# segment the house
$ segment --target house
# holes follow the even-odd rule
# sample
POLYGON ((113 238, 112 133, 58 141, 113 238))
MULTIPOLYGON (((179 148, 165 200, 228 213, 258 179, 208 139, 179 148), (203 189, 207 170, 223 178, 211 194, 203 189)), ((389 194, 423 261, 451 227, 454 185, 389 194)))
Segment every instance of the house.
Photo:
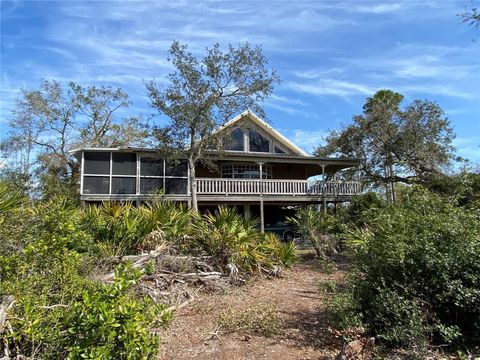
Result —
MULTIPOLYGON (((283 210, 298 205, 319 203, 326 207, 328 203, 335 203, 349 201, 351 197, 361 191, 361 183, 354 181, 337 181, 335 175, 338 171, 359 166, 359 161, 355 159, 325 158, 310 156, 284 136, 250 111, 246 111, 230 121, 217 131, 229 131, 231 140, 223 152, 210 151, 205 155, 217 165, 213 170, 199 163, 196 168, 197 197, 199 209, 208 209, 222 204, 237 205, 242 211, 261 216, 262 225, 277 222, 283 210)), ((188 203, 190 199, 188 169, 187 164, 183 162, 170 162, 159 154, 155 149, 129 148, 82 148, 71 151, 81 162, 80 195, 82 203, 108 201, 133 201, 137 203, 159 198, 188 203)))

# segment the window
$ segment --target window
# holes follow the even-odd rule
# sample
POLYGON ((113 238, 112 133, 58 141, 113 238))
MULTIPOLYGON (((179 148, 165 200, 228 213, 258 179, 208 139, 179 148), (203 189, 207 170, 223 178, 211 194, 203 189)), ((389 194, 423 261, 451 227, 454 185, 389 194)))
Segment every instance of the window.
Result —
POLYGON ((249 132, 249 151, 254 152, 270 152, 270 147, 269 140, 254 130, 250 129, 249 132))
POLYGON ((163 158, 155 158, 151 156, 139 156, 139 171, 137 171, 137 154, 129 152, 85 152, 84 155, 82 190, 82 194, 89 195, 98 195, 103 194, 110 195, 133 194, 157 194, 163 192, 167 194, 188 194, 188 169, 186 161, 180 161, 165 163, 163 158), (139 187, 137 190, 137 183, 139 187))
POLYGON ((136 153, 112 153, 112 175, 136 175, 136 153))
POLYGON ((136 178, 134 177, 113 177, 112 180, 112 194, 135 194, 136 192, 136 178))
POLYGON ((286 152, 281 148, 276 145, 274 147, 274 153, 279 154, 285 154, 286 152))
POLYGON ((188 179, 174 178, 166 178, 165 181, 165 193, 168 194, 186 194, 187 192, 188 179))
POLYGON ((168 177, 187 177, 187 165, 186 161, 181 161, 177 162, 168 162, 166 163, 165 176, 168 177))
MULTIPOLYGON (((260 179, 260 170, 258 165, 250 164, 225 164, 221 166, 221 170, 222 178, 250 179, 260 179)), ((262 166, 262 174, 264 179, 272 179, 272 170, 270 166, 262 166)))
POLYGON ((84 152, 84 174, 103 174, 108 175, 110 172, 110 152, 84 152))
POLYGON ((163 191, 163 178, 141 178, 140 185, 140 190, 141 194, 157 194, 163 191))
POLYGON ((168 162, 158 158, 141 158, 140 194, 156 194, 163 192, 166 194, 187 194, 188 180, 188 170, 186 161, 172 161, 168 162))
POLYGON ((244 151, 244 131, 239 128, 235 128, 230 134, 231 138, 226 140, 228 141, 228 142, 225 147, 226 150, 239 151, 244 151))
POLYGON ((109 177, 101 177, 89 176, 85 176, 83 182, 83 193, 86 194, 109 194, 109 177))
POLYGON ((141 157, 141 175, 144 176, 163 176, 164 174, 163 167, 163 163, 164 163, 163 159, 158 159, 145 157, 141 157))

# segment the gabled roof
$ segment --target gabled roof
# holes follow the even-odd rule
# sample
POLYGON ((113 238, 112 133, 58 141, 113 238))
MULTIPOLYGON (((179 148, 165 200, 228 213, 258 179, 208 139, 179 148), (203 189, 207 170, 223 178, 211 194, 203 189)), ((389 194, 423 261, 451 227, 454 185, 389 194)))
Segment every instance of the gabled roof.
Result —
POLYGON ((279 143, 290 150, 296 155, 309 157, 310 155, 304 151, 275 129, 269 125, 263 120, 250 110, 245 111, 223 125, 223 126, 216 130, 217 132, 232 126, 248 116, 249 121, 250 120, 273 137, 279 143))

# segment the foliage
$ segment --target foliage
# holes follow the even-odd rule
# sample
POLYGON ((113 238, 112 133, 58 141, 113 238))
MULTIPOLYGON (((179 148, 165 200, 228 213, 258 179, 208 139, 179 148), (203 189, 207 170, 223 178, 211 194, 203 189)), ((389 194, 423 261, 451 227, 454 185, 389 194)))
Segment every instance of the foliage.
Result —
POLYGON ((0 229, 0 298, 12 304, 7 311, 8 332, 1 334, 6 338, 2 344, 12 357, 71 358, 145 358, 157 351, 158 336, 150 334, 151 327, 168 321, 170 314, 166 313, 161 306, 154 306, 149 299, 141 299, 131 291, 139 275, 138 271, 128 267, 117 268, 113 284, 102 285, 90 279, 84 264, 95 252, 91 238, 80 225, 81 213, 76 204, 66 199, 58 199, 8 212, 0 229))
POLYGON ((203 251, 215 258, 223 266, 232 263, 244 270, 250 272, 259 271, 263 269, 272 269, 276 265, 291 266, 296 260, 293 244, 282 244, 277 236, 271 233, 263 234, 258 231, 258 220, 247 217, 243 217, 237 213, 234 208, 224 207, 220 207, 214 214, 210 213, 205 214, 202 219, 195 221, 193 225, 193 230, 196 231, 195 243, 201 246, 203 251))
POLYGON ((364 226, 350 230, 347 237, 348 245, 355 250, 355 269, 350 287, 350 306, 345 306, 349 311, 360 315, 362 320, 377 337, 389 345, 418 346, 426 343, 447 344, 474 344, 480 342, 480 313, 478 305, 480 301, 480 263, 477 258, 480 251, 480 208, 466 209, 454 206, 440 197, 420 188, 415 188, 407 192, 402 206, 379 208, 363 213, 364 226))
POLYGON ((259 303, 240 311, 226 310, 221 313, 217 321, 217 328, 223 332, 228 332, 253 333, 261 335, 270 336, 279 332, 281 327, 281 320, 278 315, 278 310, 270 305, 259 303))
POLYGON ((465 23, 476 29, 480 29, 480 9, 473 7, 472 9, 464 11, 464 12, 460 14, 464 23, 465 23))
POLYGON ((328 294, 332 294, 336 292, 337 288, 337 284, 332 280, 327 280, 325 281, 321 280, 318 282, 318 286, 321 293, 328 294))
POLYGON ((247 43, 235 48, 230 45, 227 52, 222 52, 218 44, 207 50, 204 57, 198 58, 188 51, 187 46, 175 41, 170 48, 170 61, 175 69, 169 76, 169 85, 161 90, 153 81, 147 84, 147 90, 153 107, 170 119, 170 125, 156 129, 156 135, 163 151, 171 153, 173 157, 185 159, 189 161, 192 207, 197 211, 195 172, 195 164, 200 160, 205 161, 204 156, 205 149, 217 149, 220 145, 218 134, 213 131, 228 121, 234 113, 250 109, 262 114, 263 112, 259 104, 271 94, 274 84, 278 82, 276 73, 267 69, 267 61, 260 46, 253 47, 247 43))
POLYGON ((395 202, 395 184, 399 182, 408 183, 414 183, 420 181, 434 174, 439 174, 455 160, 453 144, 454 133, 442 109, 433 102, 417 100, 401 109, 403 96, 389 90, 380 90, 372 97, 367 99, 363 114, 355 116, 352 123, 340 131, 333 131, 329 134, 326 145, 317 148, 316 154, 320 156, 335 155, 360 159, 362 163, 362 169, 367 183, 374 186, 384 186, 387 199, 391 202, 395 202))
POLYGON ((298 256, 296 254, 297 247, 293 241, 285 243, 280 243, 278 246, 278 258, 281 264, 286 267, 290 267, 294 265, 298 260, 298 256))
POLYGON ((296 228, 297 232, 301 234, 303 238, 308 239, 312 244, 319 259, 325 259, 327 254, 335 246, 332 238, 327 234, 336 227, 336 220, 334 216, 317 210, 310 206, 299 210, 293 217, 287 218, 296 228))
POLYGON ((104 256, 118 256, 135 252, 140 249, 152 249, 161 244, 168 238, 171 243, 189 233, 191 217, 191 212, 183 207, 170 202, 152 202, 137 208, 132 203, 106 202, 99 206, 88 206, 82 213, 82 221, 85 231, 89 233, 97 243, 104 256))
POLYGON ((153 325, 162 325, 170 319, 171 314, 164 311, 163 306, 154 304, 151 300, 146 298, 140 301, 130 294, 129 290, 135 285, 140 275, 140 271, 130 266, 118 266, 115 271, 115 278, 113 284, 105 284, 95 291, 83 291, 81 300, 73 303, 71 313, 71 321, 68 331, 69 353, 67 359, 109 359, 113 358, 124 359, 154 359, 158 348, 159 337, 149 331, 153 325))
POLYGON ((353 197, 351 202, 349 206, 343 209, 342 216, 344 221, 355 224, 358 226, 361 226, 366 213, 370 212, 374 209, 381 209, 386 207, 387 205, 383 199, 375 192, 368 192, 353 197))
POLYGON ((129 203, 111 202, 107 202, 99 206, 90 206, 85 209, 82 214, 82 220, 85 230, 89 232, 95 240, 104 256, 119 256, 132 252, 142 239, 149 231, 150 223, 143 223, 138 211, 133 204, 129 203))
POLYGON ((450 203, 465 207, 472 207, 480 202, 480 173, 463 171, 459 174, 448 176, 445 175, 441 176, 433 176, 426 180, 425 187, 447 199, 450 203))
POLYGON ((75 147, 86 146, 99 147, 135 145, 145 140, 147 136, 143 125, 137 118, 117 119, 118 110, 129 106, 130 102, 127 94, 120 89, 115 89, 109 86, 94 86, 84 87, 72 82, 64 85, 54 80, 43 80, 37 89, 23 89, 9 120, 10 131, 0 147, 5 156, 18 162, 14 168, 23 174, 28 174, 39 185, 39 189, 45 197, 51 198, 60 193, 75 194, 78 172, 78 163, 68 151, 75 147))
POLYGON ((73 210, 67 202, 41 204, 36 207, 19 209, 14 213, 10 213, 2 227, 0 233, 2 240, 2 252, 0 256, 0 295, 13 297, 14 305, 7 317, 12 330, 7 334, 7 346, 17 355, 34 357, 41 353, 43 358, 55 358, 64 357, 65 351, 63 330, 65 331, 64 320, 70 304, 89 283, 81 276, 82 256, 72 248, 82 247, 76 242, 82 242, 84 234, 74 226, 73 210))
POLYGON ((6 182, 0 181, 0 225, 3 221, 3 215, 12 210, 20 206, 20 205, 24 199, 21 194, 12 189, 6 182))

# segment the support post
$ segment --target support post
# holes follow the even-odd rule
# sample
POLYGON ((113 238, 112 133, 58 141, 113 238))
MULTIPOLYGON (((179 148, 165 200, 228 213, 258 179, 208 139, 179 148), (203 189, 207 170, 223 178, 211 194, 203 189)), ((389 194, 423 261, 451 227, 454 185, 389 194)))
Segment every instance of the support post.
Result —
POLYGON ((244 205, 244 215, 245 217, 249 217, 251 216, 251 212, 250 205, 248 204, 246 205, 244 205))
POLYGON ((259 167, 260 183, 260 218, 261 228, 261 232, 264 233, 264 212, 263 193, 263 162, 258 162, 259 167))
POLYGON ((327 211, 327 204, 325 190, 326 187, 325 182, 325 165, 323 164, 321 165, 322 169, 322 187, 323 205, 323 212, 326 213, 327 211))

